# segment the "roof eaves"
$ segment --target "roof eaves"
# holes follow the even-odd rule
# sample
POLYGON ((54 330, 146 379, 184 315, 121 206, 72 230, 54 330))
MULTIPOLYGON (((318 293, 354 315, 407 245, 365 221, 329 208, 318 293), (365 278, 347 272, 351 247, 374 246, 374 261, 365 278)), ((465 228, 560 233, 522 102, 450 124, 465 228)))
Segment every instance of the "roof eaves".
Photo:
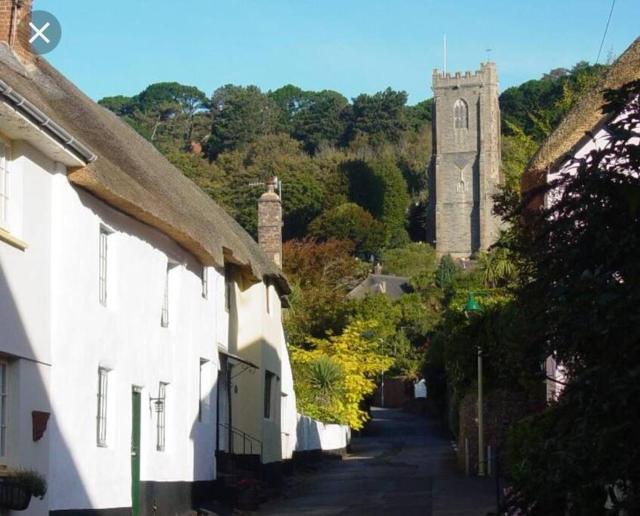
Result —
POLYGON ((0 94, 5 99, 17 110, 39 126, 72 152, 88 164, 96 160, 97 156, 90 148, 79 141, 61 126, 47 116, 39 109, 7 84, 0 79, 0 94))

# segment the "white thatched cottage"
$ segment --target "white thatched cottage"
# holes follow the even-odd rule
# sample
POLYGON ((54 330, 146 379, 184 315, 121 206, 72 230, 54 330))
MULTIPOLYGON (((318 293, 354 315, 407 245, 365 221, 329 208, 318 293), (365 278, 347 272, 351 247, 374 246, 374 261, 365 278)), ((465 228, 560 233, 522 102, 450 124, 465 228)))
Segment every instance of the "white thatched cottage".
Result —
POLYGON ((0 477, 15 468, 33 468, 47 478, 49 490, 43 500, 33 500, 25 514, 174 514, 191 508, 200 496, 209 496, 216 476, 216 453, 238 443, 232 436, 250 432, 260 442, 262 463, 282 461, 282 433, 296 421, 294 395, 281 321, 281 299, 289 287, 279 268, 232 218, 163 158, 155 148, 109 112, 94 103, 40 57, 32 55, 23 21, 30 16, 31 0, 0 0, 0 477), (239 378, 251 378, 247 388, 238 388, 236 374, 251 368, 239 378), (243 395, 261 402, 244 405, 235 398, 243 395), (249 427, 237 428, 244 418, 253 421, 249 427))

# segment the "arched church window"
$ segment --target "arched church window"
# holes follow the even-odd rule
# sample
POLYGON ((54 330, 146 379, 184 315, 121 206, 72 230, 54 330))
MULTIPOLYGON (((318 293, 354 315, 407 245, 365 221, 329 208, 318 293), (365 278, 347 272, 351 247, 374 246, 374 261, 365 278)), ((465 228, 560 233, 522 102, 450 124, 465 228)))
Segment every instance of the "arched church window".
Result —
POLYGON ((458 99, 454 104, 454 128, 459 129, 468 129, 468 106, 466 102, 462 99, 458 99))

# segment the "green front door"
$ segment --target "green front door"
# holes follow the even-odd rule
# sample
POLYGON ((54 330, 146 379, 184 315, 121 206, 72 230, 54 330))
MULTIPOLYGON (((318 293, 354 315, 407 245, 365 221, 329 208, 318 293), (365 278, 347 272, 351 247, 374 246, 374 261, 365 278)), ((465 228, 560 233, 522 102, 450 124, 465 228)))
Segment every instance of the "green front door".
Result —
POLYGON ((132 423, 131 446, 131 485, 132 507, 132 516, 140 516, 140 443, 141 395, 140 391, 134 387, 132 391, 132 423))

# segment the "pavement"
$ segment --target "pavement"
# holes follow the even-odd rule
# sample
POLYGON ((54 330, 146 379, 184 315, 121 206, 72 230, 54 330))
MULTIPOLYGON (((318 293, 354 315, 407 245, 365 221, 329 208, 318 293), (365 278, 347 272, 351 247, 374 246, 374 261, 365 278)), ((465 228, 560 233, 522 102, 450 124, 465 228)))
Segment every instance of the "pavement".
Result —
POLYGON ((352 451, 343 461, 324 461, 315 469, 291 477, 282 496, 261 506, 258 514, 273 515, 359 515, 484 516, 495 508, 495 480, 472 477, 465 477, 457 468, 452 442, 435 421, 397 409, 374 408, 371 421, 365 436, 353 438, 352 451))

